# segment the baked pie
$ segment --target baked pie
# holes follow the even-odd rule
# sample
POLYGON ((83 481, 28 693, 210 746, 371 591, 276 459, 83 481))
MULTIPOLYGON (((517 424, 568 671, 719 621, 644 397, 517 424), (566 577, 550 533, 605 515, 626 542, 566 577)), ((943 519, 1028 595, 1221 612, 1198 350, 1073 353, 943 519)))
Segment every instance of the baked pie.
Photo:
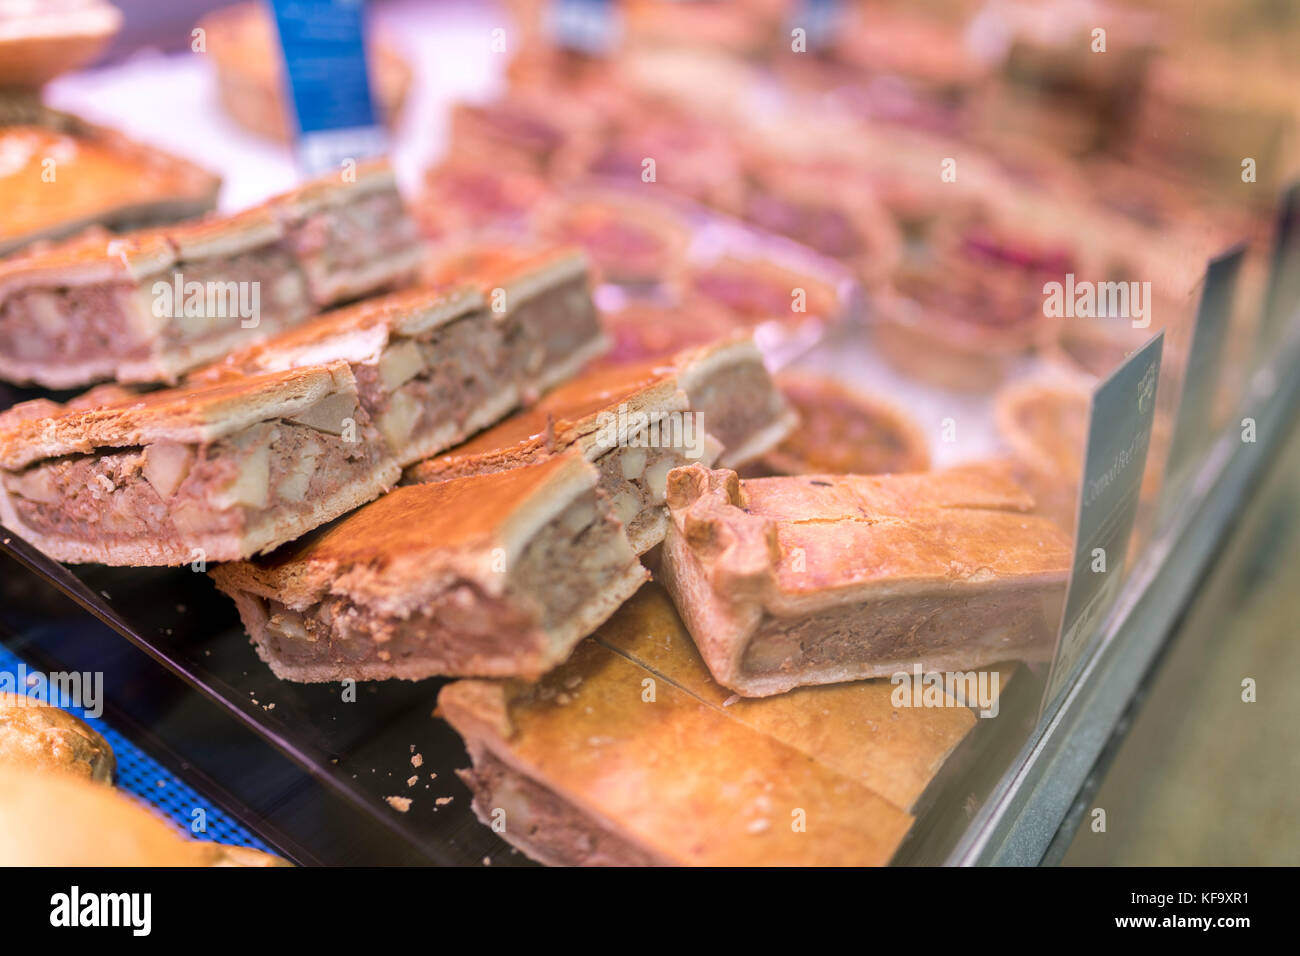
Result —
POLYGON ((230 382, 177 387, 134 396, 96 407, 67 410, 44 398, 14 406, 0 417, 0 523, 59 561, 134 566, 178 565, 238 559, 271 549, 366 502, 396 484, 400 469, 359 401, 357 383, 346 361, 257 375, 230 382))
POLYGON ((826 377, 804 372, 782 371, 776 379, 779 388, 801 423, 786 439, 747 470, 746 475, 851 474, 905 473, 927 471, 930 465, 929 443, 919 426, 891 404, 826 377))
POLYGON ((404 282, 414 275, 424 254, 414 223, 405 213, 388 164, 376 161, 357 168, 355 181, 341 182, 336 174, 324 177, 244 212, 110 238, 100 232, 0 261, 0 378, 66 389, 111 377, 123 382, 175 381, 180 375, 231 350, 298 323, 323 308, 404 282))
POLYGON ((551 242, 582 247, 588 254, 598 281, 632 284, 674 283, 680 277, 691 236, 690 229, 670 205, 625 192, 610 190, 561 196, 537 211, 535 222, 537 233, 551 242))
POLYGON ((473 809, 479 818, 531 858, 551 865, 702 865, 706 866, 883 865, 890 861, 913 821, 910 815, 844 771, 700 699, 668 677, 601 641, 589 640, 578 645, 570 659, 535 685, 516 681, 458 681, 441 689, 437 711, 463 738, 473 766, 460 774, 474 794, 473 809))
POLYGON ((56 771, 103 783, 111 783, 115 766, 113 751, 105 739, 82 720, 57 707, 46 704, 31 697, 0 691, 0 766, 13 766, 25 771, 56 771))
POLYGON ((587 290, 582 257, 560 252, 528 259, 497 261, 445 290, 418 288, 374 298, 320 316, 282 334, 233 353, 221 361, 190 375, 189 382, 233 380, 248 375, 346 359, 357 381, 361 403, 384 438, 390 453, 402 467, 441 452, 500 420, 515 407, 576 371, 577 363, 605 348, 605 339, 587 290), (501 308, 490 307, 493 289, 500 289, 501 308))
POLYGON ((221 182, 218 177, 189 163, 133 141, 118 132, 39 105, 35 100, 8 99, 0 103, 0 190, 6 214, 0 224, 0 255, 14 252, 38 240, 62 239, 94 225, 123 230, 198 216, 212 209, 221 182))
POLYGON ((469 475, 499 472, 555 457, 575 447, 598 468, 601 491, 609 498, 639 554, 661 542, 667 526, 663 507, 669 470, 691 461, 745 461, 771 447, 791 430, 794 420, 772 383, 751 340, 741 338, 685 351, 672 358, 595 369, 556 389, 535 405, 441 456, 417 464, 405 471, 406 482, 438 482, 469 475))
POLYGON ((81 68, 95 59, 117 33, 121 26, 122 14, 114 5, 104 0, 21 0, 17 3, 9 2, 0 11, 0 89, 37 89, 56 76, 81 68))
POLYGON ((1029 513, 1034 501, 1019 485, 987 469, 884 476, 803 476, 739 480, 734 472, 691 465, 669 473, 670 526, 663 550, 662 577, 715 680, 745 697, 764 697, 800 686, 887 676, 919 665, 926 670, 969 670, 999 661, 1050 659, 1072 557, 1070 539, 1049 520, 1029 513))
POLYGON ((606 619, 648 577, 598 484, 597 470, 575 450, 528 467, 400 488, 321 531, 261 560, 220 565, 210 572, 218 587, 233 598, 258 653, 281 679, 305 682, 424 678, 438 675, 538 677, 564 660, 578 641, 606 619))

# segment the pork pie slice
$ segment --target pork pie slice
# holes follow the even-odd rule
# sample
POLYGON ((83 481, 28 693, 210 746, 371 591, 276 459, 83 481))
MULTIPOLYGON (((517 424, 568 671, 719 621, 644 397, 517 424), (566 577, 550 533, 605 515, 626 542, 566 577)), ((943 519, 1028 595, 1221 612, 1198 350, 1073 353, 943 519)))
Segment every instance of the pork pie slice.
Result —
POLYGON ((465 475, 496 472, 540 461, 577 445, 600 472, 602 490, 609 496, 638 553, 643 553, 662 541, 667 525, 664 505, 667 474, 672 468, 695 461, 711 463, 721 454, 729 459, 728 438, 744 453, 752 449, 764 450, 779 441, 791 427, 791 418, 750 339, 737 339, 686 351, 668 359, 594 369, 549 394, 537 404, 448 453, 408 468, 404 480, 409 483, 441 481, 465 475))
POLYGON ((888 676, 920 664, 926 671, 967 670, 998 661, 1047 659, 1058 622, 1071 560, 1071 539, 1048 519, 1027 513, 1034 501, 1015 482, 991 469, 888 476, 802 476, 739 480, 733 472, 692 465, 669 474, 668 503, 671 521, 663 556, 663 579, 716 681, 746 697, 764 697, 800 686, 888 676))
POLYGON ((346 362, 254 376, 230 383, 178 387, 119 399, 96 408, 62 408, 44 400, 16 406, 0 418, 0 521, 58 561, 137 566, 169 565, 241 559, 280 545, 376 497, 395 483, 400 471, 359 401, 356 382, 346 362))
POLYGON ((525 401, 532 402, 540 393, 573 377, 585 365, 608 350, 610 342, 602 327, 590 292, 591 278, 587 258, 579 249, 564 247, 541 249, 478 244, 457 254, 455 263, 426 263, 422 276, 432 284, 457 286, 467 283, 477 286, 491 310, 499 316, 507 331, 507 340, 520 371, 525 401))
POLYGON ((337 176, 317 181, 241 213, 112 237, 99 231, 0 262, 0 378, 69 389, 111 377, 124 382, 174 382, 181 374, 241 346, 298 323, 316 311, 358 295, 393 285, 413 275, 424 252, 386 166, 370 165, 359 168, 355 182, 341 182, 337 176))
POLYGON ((575 452, 523 469, 400 488, 316 534, 261 560, 224 565, 210 571, 219 588, 233 598, 257 651, 279 678, 303 682, 425 678, 433 676, 519 676, 532 680, 565 659, 576 643, 606 619, 647 577, 607 499, 598 491, 596 470, 575 452))
POLYGON ((190 374, 188 381, 231 381, 250 374, 309 366, 342 359, 348 362, 357 381, 361 403, 387 443, 389 453, 403 466, 440 452, 500 419, 520 402, 519 377, 507 349, 505 328, 496 315, 487 309, 477 289, 464 287, 442 292, 422 288, 393 293, 329 312, 272 338, 237 351, 217 363, 190 374))
POLYGON ((866 786, 773 737, 725 715, 658 674, 595 641, 583 641, 567 662, 533 686, 519 681, 458 681, 441 689, 437 710, 463 737, 473 767, 459 773, 473 792, 473 809, 480 820, 533 859, 552 865, 883 865, 891 859, 913 818, 866 786))

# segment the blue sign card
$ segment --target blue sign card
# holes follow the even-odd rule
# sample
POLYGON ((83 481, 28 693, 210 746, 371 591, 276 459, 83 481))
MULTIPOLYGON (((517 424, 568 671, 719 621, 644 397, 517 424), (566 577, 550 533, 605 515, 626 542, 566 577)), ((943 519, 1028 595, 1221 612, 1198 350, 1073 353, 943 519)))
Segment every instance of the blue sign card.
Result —
POLYGON ((840 0, 802 0, 795 7, 791 15, 788 25, 791 31, 797 28, 804 29, 807 42, 807 50, 811 51, 823 48, 831 43, 840 24, 840 0))
POLYGON ((387 148, 387 134, 380 124, 371 91, 367 67, 364 24, 365 0, 270 0, 279 35, 298 132, 297 155, 306 174, 315 175, 337 167, 346 160, 356 160, 382 154, 387 148))
POLYGON ((553 42, 559 46, 578 52, 594 55, 604 55, 610 53, 618 44, 621 34, 621 23, 612 0, 552 0, 545 16, 546 29, 553 42))
POLYGON ((1163 330, 1125 360, 1092 394, 1087 441, 1077 514, 1073 565, 1041 713, 1049 713, 1076 672, 1104 616, 1118 594, 1129 541, 1136 515, 1153 424, 1164 337, 1163 330))
POLYGON ((1293 319, 1300 306, 1300 182, 1291 184, 1283 193, 1278 208, 1268 284, 1258 343, 1261 352, 1267 352, 1277 343, 1285 324, 1293 319))
POLYGON ((1246 246, 1243 242, 1212 259, 1208 264, 1194 326, 1165 472, 1167 494, 1166 505, 1172 503, 1186 476, 1188 467, 1205 447, 1211 438, 1213 404, 1218 391, 1224 348, 1238 276, 1245 257, 1246 246))

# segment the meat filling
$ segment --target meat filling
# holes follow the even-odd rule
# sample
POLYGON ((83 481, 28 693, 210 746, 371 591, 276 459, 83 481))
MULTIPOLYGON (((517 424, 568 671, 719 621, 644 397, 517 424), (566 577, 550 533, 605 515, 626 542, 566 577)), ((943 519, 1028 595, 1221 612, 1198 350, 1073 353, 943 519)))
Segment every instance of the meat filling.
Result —
POLYGON ((527 379, 556 362, 563 362, 598 338, 602 332, 593 301, 587 290, 585 276, 578 276, 544 291, 517 305, 507 303, 517 330, 510 340, 513 347, 512 363, 527 379))
POLYGON ((311 312, 303 279, 285 248, 274 246, 226 258, 183 262, 136 287, 126 283, 24 290, 8 297, 0 308, 0 351, 29 362, 81 362, 93 360, 143 358, 156 351, 224 339, 246 328, 249 335, 260 335, 292 325, 311 312))
POLYGON ((561 797, 535 780, 513 770, 491 753, 481 750, 473 754, 473 768, 457 772, 473 793, 473 807, 479 818, 486 823, 495 819, 494 810, 504 810, 504 839, 553 864, 584 866, 653 866, 655 860, 576 808, 561 797))
POLYGON ((321 209, 290 227, 289 245, 307 275, 319 306, 335 301, 334 274, 367 271, 390 257, 401 257, 420 242, 415 222, 408 216, 396 191, 386 190, 370 194, 343 205, 321 209))
POLYGON ((439 328, 427 340, 397 339, 390 343, 377 364, 354 366, 361 399, 399 463, 405 464, 440 451, 487 422, 474 419, 490 412, 503 415, 516 401, 515 378, 509 364, 504 329, 487 313, 476 313, 439 328))
MULTIPOLYGON (((239 535, 271 516, 289 513, 310 516, 321 502, 377 467, 379 456, 375 441, 355 440, 292 421, 263 422, 206 446, 166 443, 52 459, 3 478, 21 522, 41 535, 110 544, 146 539, 177 554, 177 564, 191 559, 188 549, 216 536, 239 535)), ((354 411, 358 434, 369 428, 364 411, 354 411)))
POLYGON ((765 617, 745 650, 741 668, 753 676, 787 674, 792 678, 822 669, 836 669, 854 665, 904 666, 963 649, 971 650, 972 667, 1009 658, 1024 658, 1026 649, 1037 646, 1050 655, 1050 641, 1059 613, 1059 595, 1048 597, 1039 589, 999 589, 982 597, 964 596, 960 601, 941 596, 905 597, 837 608, 797 618, 765 617))
POLYGON ((666 531, 667 517, 665 509, 667 473, 674 468, 691 463, 681 448, 612 448, 594 461, 599 474, 598 487, 611 501, 615 514, 623 524, 635 549, 641 554, 661 541, 666 531))
POLYGON ((778 420, 784 412, 783 398, 765 382, 766 374, 759 364, 737 363, 717 371, 701 384, 691 389, 689 397, 692 409, 701 413, 702 427, 717 439, 729 453, 744 446, 758 432, 778 420))
POLYGON ((449 581, 415 613, 403 618, 357 603, 345 594, 324 594, 319 602, 300 612, 272 599, 259 602, 262 621, 246 621, 264 658, 277 665, 280 673, 311 681, 368 676, 367 664, 382 663, 374 673, 415 679, 436 674, 487 676, 516 674, 524 657, 533 657, 538 673, 555 663, 550 635, 628 569, 614 558, 621 530, 593 490, 581 496, 538 533, 506 573, 509 577, 503 595, 487 594, 478 583, 467 579, 449 581))

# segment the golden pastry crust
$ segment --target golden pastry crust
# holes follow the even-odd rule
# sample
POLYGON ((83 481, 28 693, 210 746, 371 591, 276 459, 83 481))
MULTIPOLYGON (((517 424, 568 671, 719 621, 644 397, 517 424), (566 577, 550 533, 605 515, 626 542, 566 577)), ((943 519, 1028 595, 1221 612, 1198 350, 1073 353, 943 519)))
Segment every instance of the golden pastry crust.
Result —
POLYGON ((946 695, 942 707, 895 707, 893 683, 880 680, 795 689, 787 693, 758 699, 737 699, 731 691, 714 681, 665 590, 656 582, 643 587, 593 637, 650 671, 663 677, 726 716, 782 742, 822 764, 864 784, 901 809, 909 812, 949 755, 976 723, 972 711, 946 695))
POLYGON ((776 739, 726 716, 638 664, 596 642, 586 640, 564 665, 537 685, 508 682, 459 681, 442 689, 437 710, 464 738, 475 768, 461 773, 475 792, 474 811, 485 824, 505 816, 504 838, 541 862, 559 865, 882 865, 888 862, 911 824, 911 817, 868 788, 776 739), (647 683, 655 685, 653 702, 644 699, 647 683))
POLYGON ((104 783, 111 783, 115 764, 113 752, 106 740, 81 720, 62 710, 16 694, 0 693, 0 764, 33 770, 65 772, 86 779, 104 783))
POLYGON ((44 0, 39 4, 19 5, 16 12, 6 11, 4 22, 0 26, 0 87, 37 89, 56 76, 84 67, 98 56, 120 29, 123 14, 114 6, 103 0, 44 0))
POLYGON ((185 386, 134 395, 125 395, 113 403, 28 417, 21 405, 7 411, 0 421, 0 468, 18 470, 39 460, 73 454, 91 454, 101 448, 117 448, 148 444, 156 441, 207 442, 232 434, 262 420, 294 417, 335 391, 355 390, 355 383, 344 361, 325 365, 276 371, 232 381, 185 386))
POLYGON ((608 501, 596 491, 598 472, 577 453, 569 453, 529 467, 400 488, 321 531, 260 560, 221 565, 210 571, 219 588, 234 599, 259 652, 282 679, 311 681, 351 679, 421 679, 432 675, 537 677, 566 657, 574 644, 607 618, 647 577, 608 501), (551 555, 563 568, 546 563, 551 555))
POLYGON ((221 179, 193 164, 138 143, 112 130, 36 104, 6 117, 0 105, 0 149, 18 161, 9 163, 0 178, 0 192, 8 212, 0 226, 0 254, 8 254, 38 240, 64 239, 93 226, 128 228, 193 217, 208 212, 215 202, 221 179), (41 176, 41 162, 58 156, 58 176, 34 189, 30 185, 41 176))
POLYGON ((1022 488, 991 470, 959 469, 947 472, 891 476, 811 476, 740 481, 733 472, 690 466, 669 475, 670 528, 663 555, 664 580, 716 680, 745 696, 766 696, 799 686, 889 675, 918 663, 928 670, 965 669, 1005 659, 1040 659, 1049 654, 1070 565, 1070 541, 1052 522, 1026 513, 1033 503, 1022 488))

